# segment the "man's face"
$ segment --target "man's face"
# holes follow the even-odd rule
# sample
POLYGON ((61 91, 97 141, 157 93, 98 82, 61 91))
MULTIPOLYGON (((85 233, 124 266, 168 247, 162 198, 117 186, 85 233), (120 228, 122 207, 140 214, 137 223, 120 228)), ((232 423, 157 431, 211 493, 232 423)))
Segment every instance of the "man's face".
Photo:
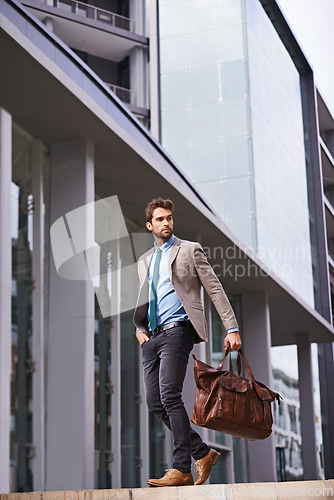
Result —
POLYGON ((151 223, 149 222, 146 223, 146 227, 157 237, 162 239, 166 241, 172 236, 173 228, 173 218, 172 213, 170 210, 159 207, 153 211, 152 219, 151 223))

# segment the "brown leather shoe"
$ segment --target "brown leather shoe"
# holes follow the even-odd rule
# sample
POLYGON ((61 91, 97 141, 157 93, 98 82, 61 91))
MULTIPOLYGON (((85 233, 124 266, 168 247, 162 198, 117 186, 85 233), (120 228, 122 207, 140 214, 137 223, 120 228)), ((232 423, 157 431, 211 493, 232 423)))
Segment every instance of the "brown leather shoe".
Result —
POLYGON ((181 472, 176 469, 167 469, 167 473, 163 477, 159 479, 149 479, 147 482, 148 485, 153 486, 162 486, 160 487, 169 486, 180 486, 193 485, 193 478, 191 473, 186 474, 181 472))
POLYGON ((195 462, 195 466, 198 474, 198 478, 195 482, 195 485, 200 485, 204 483, 208 478, 210 474, 212 467, 217 461, 220 455, 220 453, 212 449, 211 449, 207 455, 201 459, 200 459, 195 462))

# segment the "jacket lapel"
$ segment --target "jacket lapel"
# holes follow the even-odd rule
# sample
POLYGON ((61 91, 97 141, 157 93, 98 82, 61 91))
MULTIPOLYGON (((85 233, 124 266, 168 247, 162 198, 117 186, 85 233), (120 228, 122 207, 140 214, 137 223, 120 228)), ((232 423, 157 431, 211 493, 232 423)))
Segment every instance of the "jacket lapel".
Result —
POLYGON ((143 263, 143 267, 141 269, 141 278, 143 279, 145 278, 146 279, 148 272, 150 263, 155 249, 154 247, 148 251, 142 258, 143 263))
POLYGON ((169 261, 169 274, 171 280, 172 278, 172 265, 179 251, 180 247, 181 241, 179 238, 175 237, 171 250, 169 261))

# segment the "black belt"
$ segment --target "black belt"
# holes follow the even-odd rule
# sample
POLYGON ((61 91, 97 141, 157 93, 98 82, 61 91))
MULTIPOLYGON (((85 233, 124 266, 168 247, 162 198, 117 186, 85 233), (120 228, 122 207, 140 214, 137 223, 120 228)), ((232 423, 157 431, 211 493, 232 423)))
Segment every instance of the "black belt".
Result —
POLYGON ((188 319, 187 321, 177 321, 164 324, 159 326, 153 331, 150 330, 149 333, 149 337, 154 336, 162 332, 170 329, 174 327, 180 327, 178 326, 184 327, 188 327, 188 328, 193 325, 191 323, 188 319))

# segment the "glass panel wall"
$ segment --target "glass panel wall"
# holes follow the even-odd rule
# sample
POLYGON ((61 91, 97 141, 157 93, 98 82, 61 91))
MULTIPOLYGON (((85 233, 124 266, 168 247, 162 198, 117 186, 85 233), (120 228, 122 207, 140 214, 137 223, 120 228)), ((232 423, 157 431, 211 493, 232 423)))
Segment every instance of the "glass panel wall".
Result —
POLYGON ((231 481, 229 481, 228 470, 228 462, 229 458, 228 457, 229 451, 223 451, 219 450, 221 454, 219 459, 218 461, 212 469, 211 473, 210 474, 210 484, 227 484, 231 481))
POLYGON ((205 2, 180 0, 159 0, 159 13, 161 61, 161 116, 163 144, 234 234, 255 251, 264 262, 310 305, 314 304, 303 128, 299 74, 270 21, 258 0, 209 0, 205 2))
POLYGON ((272 347, 271 351, 273 368, 274 390, 278 392, 284 398, 280 405, 275 404, 273 407, 273 412, 276 448, 276 463, 278 480, 288 481, 295 480, 303 480, 302 454, 302 443, 300 423, 300 407, 299 390, 297 350, 296 346, 286 346, 282 347, 272 347))
MULTIPOLYGON (((37 290, 47 290, 48 282, 47 261, 49 238, 44 238, 44 234, 48 234, 49 226, 49 152, 47 148, 16 124, 13 122, 12 137, 12 175, 10 212, 12 239, 12 364, 11 387, 11 421, 10 444, 11 476, 11 491, 20 492, 34 490, 33 463, 34 456, 42 452, 34 446, 43 446, 43 436, 33 436, 33 423, 35 428, 44 418, 44 398, 41 394, 33 396, 33 386, 40 388, 44 385, 43 380, 37 379, 43 371, 43 357, 36 359, 36 345, 43 351, 43 340, 39 336, 47 327, 47 317, 48 305, 45 294, 38 293, 37 290), (41 200, 34 199, 33 192, 38 193, 42 192, 41 200), (44 246, 44 257, 40 245, 40 240, 44 246), (44 228, 37 223, 41 218, 44 228), (33 273, 33 256, 34 258, 34 276, 33 273)), ((36 481, 43 481, 39 476, 36 481)))
POLYGON ((12 140, 12 175, 11 198, 12 242, 12 366, 11 389, 11 423, 10 446, 11 472, 11 490, 19 492, 33 490, 32 459, 34 455, 33 448, 32 423, 33 414, 32 409, 32 379, 34 368, 32 353, 32 300, 33 280, 32 276, 33 226, 32 171, 31 156, 32 139, 23 131, 14 126, 12 140))
POLYGON ((140 470, 142 463, 142 459, 140 455, 140 425, 139 406, 141 403, 146 404, 139 392, 139 370, 138 343, 135 334, 135 330, 132 318, 134 312, 130 311, 122 314, 121 319, 121 444, 122 466, 122 487, 140 487, 140 470))
MULTIPOLYGON (((120 299, 124 312, 120 316, 121 373, 121 444, 122 466, 122 487, 141 487, 140 475, 142 462, 147 457, 141 457, 140 448, 140 404, 146 404, 139 388, 139 379, 141 375, 139 364, 139 345, 135 335, 135 328, 133 322, 133 307, 128 311, 126 305, 130 301, 134 307, 137 297, 137 288, 132 279, 130 284, 128 274, 121 270, 120 299)), ((136 247, 131 238, 122 238, 119 243, 121 269, 134 265, 136 277, 136 247)), ((141 232, 141 228, 134 222, 125 216, 129 234, 141 232)))
POLYGON ((95 364, 95 433, 95 488, 112 488, 111 471, 111 462, 112 458, 111 451, 111 395, 112 391, 111 372, 111 322, 110 318, 103 318, 100 311, 97 301, 95 296, 95 329, 94 333, 95 343, 95 364))
MULTIPOLYGON (((140 404, 146 404, 140 391, 139 345, 136 338, 133 322, 133 309, 137 295, 135 284, 131 282, 131 289, 129 289, 129 275, 126 269, 135 264, 136 259, 130 237, 125 237, 103 244, 100 248, 100 276, 96 277, 95 286, 101 296, 105 293, 119 309, 119 314, 103 318, 97 300, 95 314, 95 487, 104 489, 116 487, 112 474, 113 469, 120 471, 121 483, 122 487, 141 487, 140 476, 143 458, 140 451, 140 404), (127 310, 127 303, 132 303, 131 310, 127 310), (119 464, 115 468, 115 460, 119 464), (120 390, 116 389, 120 383, 120 390)), ((140 230, 132 221, 128 228, 130 234, 140 230)), ((129 221, 123 214, 128 226, 129 221)))
POLYGON ((249 63, 250 105, 254 163, 254 173, 257 228, 257 251, 260 258, 297 293, 310 305, 314 307, 312 264, 311 255, 304 138, 300 83, 299 73, 267 15, 258 0, 245 1, 247 25, 247 42, 249 63))
MULTIPOLYGON (((223 340, 226 333, 223 326, 220 318, 215 308, 211 302, 212 340, 212 366, 216 368, 224 356, 224 349, 223 340)), ((214 442, 218 444, 225 445, 226 443, 226 435, 220 432, 213 431, 213 436, 214 442)), ((225 360, 224 366, 224 370, 226 370, 227 362, 225 360)))
POLYGON ((243 0, 172 1, 159 0, 161 72, 162 143, 195 184, 203 195, 235 234, 250 247, 254 247, 256 242, 254 198, 250 135, 249 100, 243 0))
MULTIPOLYGON (((276 444, 276 461, 278 480, 284 481, 299 480, 303 480, 304 475, 302 461, 302 445, 300 415, 300 404, 298 370, 297 346, 279 346, 271 348, 272 365, 273 369, 274 389, 282 395, 283 399, 280 405, 274 404, 273 409, 274 425, 276 444)), ((315 415, 317 449, 319 469, 320 473, 323 474, 323 460, 322 451, 323 445, 321 423, 321 414, 318 359, 317 352, 317 344, 312 344, 311 348, 312 356, 313 390, 314 397, 315 415)))
POLYGON ((166 458, 166 431, 162 422, 157 416, 152 413, 149 413, 149 432, 150 466, 150 477, 154 478, 158 478, 163 476, 167 467, 166 458))

